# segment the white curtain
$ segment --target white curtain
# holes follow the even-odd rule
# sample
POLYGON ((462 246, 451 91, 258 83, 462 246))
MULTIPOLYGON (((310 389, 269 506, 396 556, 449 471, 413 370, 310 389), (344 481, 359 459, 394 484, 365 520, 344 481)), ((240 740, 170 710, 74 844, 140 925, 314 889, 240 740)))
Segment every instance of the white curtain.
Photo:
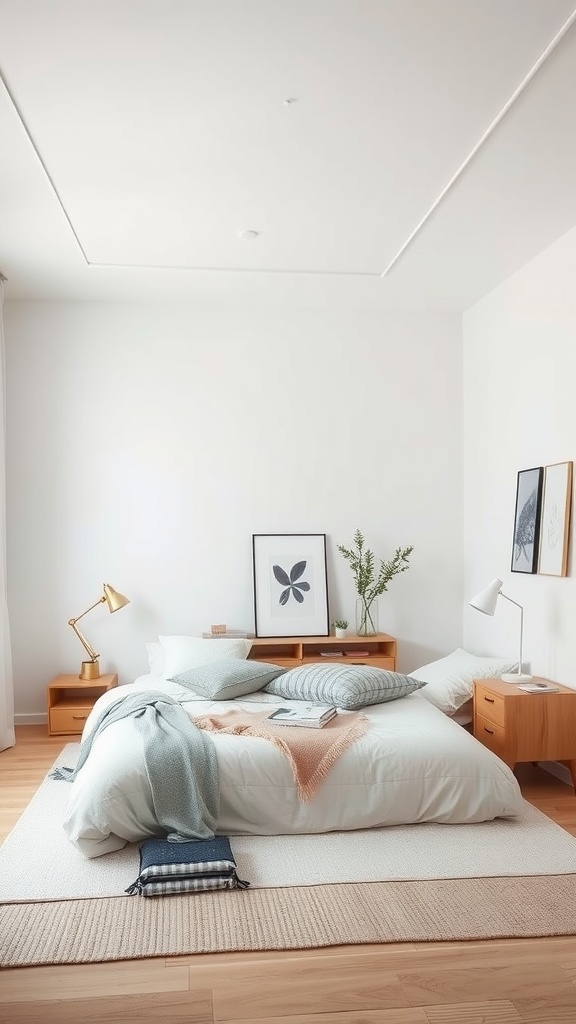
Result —
POLYGON ((4 280, 0 273, 0 751, 15 744, 14 719, 14 701, 10 636, 7 597, 6 535, 6 437, 5 368, 5 352, 3 322, 4 280))

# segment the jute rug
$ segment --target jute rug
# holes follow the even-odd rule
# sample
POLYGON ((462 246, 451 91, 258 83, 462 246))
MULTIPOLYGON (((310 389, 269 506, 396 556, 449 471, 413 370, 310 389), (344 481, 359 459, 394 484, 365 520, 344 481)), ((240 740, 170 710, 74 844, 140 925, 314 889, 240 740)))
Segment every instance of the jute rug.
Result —
POLYGON ((326 885, 301 888, 226 891, 145 899, 140 897, 6 905, 0 907, 0 965, 5 966, 84 963, 170 955, 247 950, 271 950, 388 942, 443 941, 576 934, 576 883, 574 875, 544 877, 471 879, 326 885))

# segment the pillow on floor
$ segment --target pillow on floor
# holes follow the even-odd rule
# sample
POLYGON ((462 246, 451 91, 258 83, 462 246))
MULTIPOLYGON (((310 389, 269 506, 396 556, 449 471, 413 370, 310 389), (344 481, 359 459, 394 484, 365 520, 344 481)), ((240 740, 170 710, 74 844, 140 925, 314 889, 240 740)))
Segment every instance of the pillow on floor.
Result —
POLYGON ((426 665, 409 673, 410 677, 423 681, 426 685, 421 695, 446 714, 452 717, 472 696, 474 679, 497 678, 503 673, 517 670, 517 661, 492 657, 477 656, 462 649, 457 649, 449 655, 426 665))
MULTIPOLYGON (((194 667, 173 677, 170 681, 193 691, 196 695, 215 700, 227 700, 260 690, 267 684, 283 673, 285 669, 277 665, 256 661, 233 658, 227 658, 194 667)), ((219 645, 221 640, 208 641, 219 645)))
POLYGON ((332 705, 345 710, 356 710, 373 704, 382 703, 398 699, 424 687, 426 683, 394 672, 363 665, 322 665, 311 663, 285 672, 264 687, 265 692, 273 694, 286 700, 293 699, 332 705))
POLYGON ((236 864, 227 836, 215 836, 211 839, 186 842, 172 842, 157 838, 144 841, 140 847, 140 873, 134 883, 125 891, 129 894, 138 893, 145 897, 169 894, 220 889, 247 888, 249 883, 238 878, 236 864))

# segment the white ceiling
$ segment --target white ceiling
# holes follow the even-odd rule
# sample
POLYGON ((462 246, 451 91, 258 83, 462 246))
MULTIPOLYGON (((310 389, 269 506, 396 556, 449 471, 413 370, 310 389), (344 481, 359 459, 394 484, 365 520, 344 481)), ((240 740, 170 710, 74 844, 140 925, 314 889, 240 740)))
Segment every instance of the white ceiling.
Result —
POLYGON ((365 308, 462 311, 576 223, 576 0, 0 0, 0 268, 7 277, 6 298, 226 300, 359 303, 365 308), (238 237, 244 229, 260 233, 250 242, 238 237))

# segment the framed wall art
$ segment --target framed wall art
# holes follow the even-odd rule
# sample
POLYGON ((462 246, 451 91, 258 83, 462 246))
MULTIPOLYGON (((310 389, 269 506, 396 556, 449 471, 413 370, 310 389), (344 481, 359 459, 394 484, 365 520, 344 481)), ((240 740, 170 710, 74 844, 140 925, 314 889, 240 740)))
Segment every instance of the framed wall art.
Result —
POLYGON ((573 462, 563 462, 544 467, 544 473, 538 568, 538 573, 547 575, 566 576, 568 569, 568 555, 572 497, 573 462))
POLYGON ((329 623, 325 534, 257 534, 252 536, 255 622, 256 637, 329 636, 329 623))
POLYGON ((543 466, 518 472, 517 482, 511 572, 535 573, 538 559, 542 493, 543 466))

